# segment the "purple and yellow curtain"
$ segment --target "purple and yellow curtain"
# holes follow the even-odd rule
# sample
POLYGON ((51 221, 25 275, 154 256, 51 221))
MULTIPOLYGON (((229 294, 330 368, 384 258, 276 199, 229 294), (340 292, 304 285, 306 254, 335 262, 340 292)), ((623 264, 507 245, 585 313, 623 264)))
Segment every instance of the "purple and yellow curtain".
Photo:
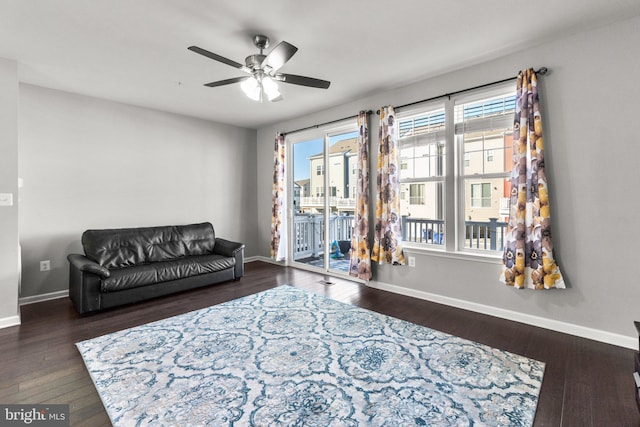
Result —
POLYGON ((514 165, 511 177, 510 213, 505 240, 501 281, 516 288, 548 289, 553 288, 566 288, 563 279, 554 257, 551 235, 549 200, 549 189, 544 167, 544 148, 536 72, 532 69, 520 71, 517 80, 516 111, 514 121, 513 144, 513 155, 514 165))
POLYGON ((286 259, 286 231, 284 210, 285 196, 285 137, 281 134, 276 134, 274 150, 274 168, 272 194, 272 203, 271 242, 270 252, 271 258, 277 261, 281 261, 286 259))
POLYGON ((399 156, 395 134, 395 113, 392 106, 380 108, 379 147, 378 161, 375 236, 371 259, 381 264, 386 263, 404 265, 405 261, 402 246, 402 238, 400 206, 399 163, 399 156))
POLYGON ((349 275, 369 281, 371 278, 371 264, 368 235, 369 227, 369 151, 368 115, 367 112, 361 111, 358 115, 357 121, 359 129, 358 140, 358 172, 356 192, 356 211, 354 217, 354 221, 351 244, 349 275))

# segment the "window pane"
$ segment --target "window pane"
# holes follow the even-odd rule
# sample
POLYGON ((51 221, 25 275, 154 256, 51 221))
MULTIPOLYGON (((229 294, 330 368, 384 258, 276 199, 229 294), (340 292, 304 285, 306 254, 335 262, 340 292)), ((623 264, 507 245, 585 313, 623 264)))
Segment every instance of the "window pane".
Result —
POLYGON ((440 244, 444 244, 444 199, 444 183, 437 181, 429 181, 431 182, 413 183, 401 183, 401 194, 405 195, 404 199, 401 197, 401 211, 404 240, 410 242, 440 244))
POLYGON ((409 117, 399 119, 399 141, 401 196, 401 212, 403 224, 403 240, 410 242, 437 244, 442 245, 444 241, 444 179, 446 172, 445 163, 446 159, 445 140, 445 114, 444 109, 437 109, 423 112, 409 117))
POLYGON ((313 261, 315 266, 324 267, 324 260, 322 256, 322 237, 324 230, 324 195, 325 191, 324 182, 324 139, 316 139, 297 143, 292 146, 293 186, 293 204, 294 214, 292 235, 290 237, 290 243, 293 249, 293 256, 295 261, 308 263, 313 261))
POLYGON ((463 167, 463 175, 484 174, 488 174, 508 172, 511 166, 512 140, 512 128, 503 128, 486 131, 466 133, 459 137, 463 139, 464 160, 463 167))
POLYGON ((445 170, 445 150, 444 141, 429 143, 418 143, 414 140, 400 140, 400 179, 426 178, 429 177, 440 177, 444 176, 445 170))
POLYGON ((358 173, 357 131, 328 136, 328 144, 325 148, 325 138, 297 142, 292 145, 293 197, 292 201, 294 213, 290 243, 295 261, 318 267, 347 272, 349 264, 350 243, 352 234, 358 173), (325 187, 325 179, 328 179, 329 185, 325 187), (325 262, 325 255, 329 260, 328 266, 325 262), (328 241, 324 240, 328 232, 328 241))
POLYGON ((456 106, 455 110, 456 122, 456 139, 461 149, 461 169, 464 197, 464 205, 460 207, 464 220, 464 248, 502 251, 502 243, 509 212, 509 198, 510 184, 508 180, 512 159, 512 124, 515 107, 515 97, 510 94, 490 98, 456 106))
POLYGON ((445 173, 445 145, 444 138, 445 114, 443 108, 399 120, 400 174, 400 180, 431 177, 442 177, 445 173))

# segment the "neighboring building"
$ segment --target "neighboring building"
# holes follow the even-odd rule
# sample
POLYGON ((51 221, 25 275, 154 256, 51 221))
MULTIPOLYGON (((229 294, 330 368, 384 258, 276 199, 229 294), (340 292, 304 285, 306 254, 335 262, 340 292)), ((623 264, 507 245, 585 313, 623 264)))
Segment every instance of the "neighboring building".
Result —
POLYGON ((336 142, 329 147, 329 189, 325 192, 325 174, 326 168, 323 152, 309 157, 310 169, 309 191, 301 199, 300 211, 305 212, 322 212, 324 208, 324 199, 325 195, 329 197, 329 204, 332 212, 341 213, 353 213, 355 209, 355 194, 357 179, 357 138, 351 138, 336 142))
POLYGON ((293 199, 294 209, 296 213, 302 212, 301 207, 301 198, 305 197, 309 194, 310 188, 310 182, 309 178, 304 180, 294 181, 294 192, 293 199))
MULTIPOLYGON (((476 135, 470 134, 465 134, 465 148, 466 152, 464 162, 465 171, 467 175, 476 174, 498 174, 510 169, 512 160, 512 137, 511 132, 498 131, 491 135, 486 132, 480 132, 476 135)), ((476 221, 487 221, 491 218, 496 218, 500 221, 508 221, 509 207, 510 182, 508 178, 499 177, 497 178, 482 178, 465 180, 465 220, 476 221)))

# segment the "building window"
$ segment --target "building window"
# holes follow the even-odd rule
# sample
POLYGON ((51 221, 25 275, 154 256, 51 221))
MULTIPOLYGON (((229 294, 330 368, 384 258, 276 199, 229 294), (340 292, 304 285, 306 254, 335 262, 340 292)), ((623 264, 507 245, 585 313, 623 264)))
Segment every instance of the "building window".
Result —
POLYGON ((322 164, 320 164, 316 166, 316 175, 323 175, 324 173, 324 165, 322 164))
POLYGON ((489 162, 493 162, 494 158, 494 151, 491 149, 487 149, 486 152, 486 161, 489 162))
POLYGON ((403 237, 407 245, 437 245, 448 252, 465 251, 503 251, 502 240, 506 226, 504 209, 509 196, 509 172, 512 155, 512 129, 516 103, 512 82, 507 85, 489 87, 481 93, 456 95, 438 104, 427 104, 422 108, 418 107, 410 112, 398 111, 398 141, 400 156, 400 173, 401 192, 409 193, 407 198, 401 200, 401 212, 403 224, 403 237))
POLYGON ((480 208, 484 208, 491 207, 491 190, 490 183, 481 183, 477 184, 470 184, 471 192, 471 207, 480 208))
POLYGON ((412 205, 425 205, 425 195, 424 197, 425 184, 410 184, 409 188, 409 192, 410 198, 409 203, 412 205))
POLYGON ((323 186, 320 186, 316 187, 316 197, 324 197, 324 188, 323 186))
POLYGON ((337 195, 337 187, 335 186, 331 186, 330 189, 330 197, 336 197, 337 195))

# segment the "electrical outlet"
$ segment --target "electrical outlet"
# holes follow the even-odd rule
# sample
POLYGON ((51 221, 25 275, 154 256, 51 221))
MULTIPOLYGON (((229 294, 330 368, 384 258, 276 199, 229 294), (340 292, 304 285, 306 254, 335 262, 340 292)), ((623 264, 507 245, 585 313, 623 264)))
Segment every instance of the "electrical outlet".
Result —
POLYGON ((0 193, 0 206, 13 206, 13 194, 11 193, 0 193))
POLYGON ((51 267, 50 262, 50 260, 42 260, 44 261, 40 261, 40 270, 41 272, 46 271, 50 271, 51 267))
POLYGON ((411 256, 409 256, 408 259, 408 263, 409 267, 415 267, 415 257, 411 256))

